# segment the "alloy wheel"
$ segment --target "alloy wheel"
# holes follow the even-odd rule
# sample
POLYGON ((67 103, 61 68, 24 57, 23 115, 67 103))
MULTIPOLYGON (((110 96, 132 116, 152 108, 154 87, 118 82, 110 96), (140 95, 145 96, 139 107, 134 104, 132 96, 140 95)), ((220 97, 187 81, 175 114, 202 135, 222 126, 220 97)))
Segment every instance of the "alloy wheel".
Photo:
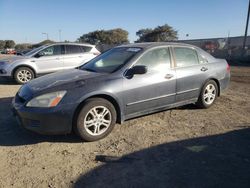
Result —
POLYGON ((212 104, 215 99, 216 95, 216 89, 214 85, 212 84, 208 84, 205 89, 204 91, 203 98, 205 103, 209 105, 212 104))
POLYGON ((30 71, 26 70, 21 70, 17 73, 17 77, 20 82, 25 83, 31 80, 32 78, 32 73, 30 71))
POLYGON ((111 125, 112 119, 111 113, 109 109, 103 106, 98 106, 90 109, 87 113, 84 119, 84 127, 88 134, 92 135, 93 136, 97 136, 103 134, 109 127, 111 125))

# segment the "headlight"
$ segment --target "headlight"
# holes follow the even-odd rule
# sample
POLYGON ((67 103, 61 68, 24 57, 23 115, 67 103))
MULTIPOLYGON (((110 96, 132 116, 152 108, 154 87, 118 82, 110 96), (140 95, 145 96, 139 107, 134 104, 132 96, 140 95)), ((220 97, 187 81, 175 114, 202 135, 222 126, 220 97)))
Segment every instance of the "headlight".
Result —
POLYGON ((42 95, 39 96, 34 98, 28 102, 26 106, 29 107, 53 107, 58 105, 58 104, 64 96, 66 93, 66 91, 57 91, 59 92, 54 92, 42 95))

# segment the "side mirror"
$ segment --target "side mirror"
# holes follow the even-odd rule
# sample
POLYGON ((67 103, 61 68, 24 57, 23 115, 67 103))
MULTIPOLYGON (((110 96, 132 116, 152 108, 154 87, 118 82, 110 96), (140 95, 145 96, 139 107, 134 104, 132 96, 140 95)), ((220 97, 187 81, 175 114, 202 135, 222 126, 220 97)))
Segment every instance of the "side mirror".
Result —
POLYGON ((132 69, 127 70, 126 75, 126 77, 130 78, 134 77, 132 76, 138 74, 143 74, 147 73, 147 66, 141 65, 137 65, 131 68, 132 69))
POLYGON ((36 58, 39 58, 45 55, 44 52, 39 52, 33 56, 36 58))

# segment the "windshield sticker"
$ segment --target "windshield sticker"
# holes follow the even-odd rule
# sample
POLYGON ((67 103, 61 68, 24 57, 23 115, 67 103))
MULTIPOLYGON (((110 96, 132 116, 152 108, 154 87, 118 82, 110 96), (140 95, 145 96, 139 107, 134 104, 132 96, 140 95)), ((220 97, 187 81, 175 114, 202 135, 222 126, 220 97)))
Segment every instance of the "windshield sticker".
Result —
POLYGON ((141 50, 141 48, 129 48, 125 51, 132 52, 137 52, 141 50))

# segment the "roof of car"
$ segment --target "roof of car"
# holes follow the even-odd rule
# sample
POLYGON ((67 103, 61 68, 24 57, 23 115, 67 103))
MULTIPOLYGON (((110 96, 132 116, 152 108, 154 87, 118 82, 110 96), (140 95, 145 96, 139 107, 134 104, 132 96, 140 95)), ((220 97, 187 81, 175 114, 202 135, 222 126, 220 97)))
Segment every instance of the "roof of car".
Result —
MULTIPOLYGON (((95 46, 87 43, 80 43, 66 42, 56 42, 51 44, 55 45, 54 44, 68 45, 82 45, 94 47, 95 46)), ((49 45, 51 45, 50 43, 49 45)))
POLYGON ((119 46, 120 47, 131 47, 146 48, 150 48, 160 46, 170 45, 179 46, 187 46, 194 47, 194 46, 189 44, 177 42, 146 42, 142 43, 135 43, 127 44, 119 46))

